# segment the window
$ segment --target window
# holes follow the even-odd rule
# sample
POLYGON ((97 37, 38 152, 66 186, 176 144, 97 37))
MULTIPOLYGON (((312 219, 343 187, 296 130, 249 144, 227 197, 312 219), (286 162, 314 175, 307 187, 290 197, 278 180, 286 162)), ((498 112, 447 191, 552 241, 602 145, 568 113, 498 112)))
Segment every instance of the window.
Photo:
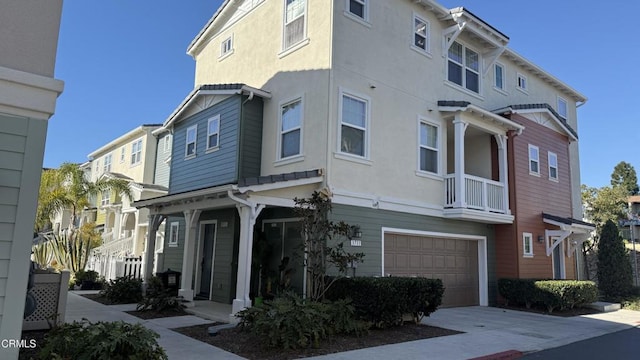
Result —
POLYGON ((495 88, 500 90, 504 90, 504 66, 498 63, 494 64, 494 86, 495 88))
POLYGON ((120 163, 123 163, 125 160, 125 147, 123 147, 121 148, 120 157, 120 163))
POLYGON ((284 50, 288 49, 305 39, 305 24, 306 0, 285 0, 285 13, 284 36, 284 45, 283 43, 284 50))
POLYGON ((221 42, 221 48, 220 57, 223 58, 233 53, 233 39, 232 35, 221 42))
POLYGON ((438 174, 438 154, 439 150, 438 137, 438 127, 428 123, 420 122, 419 137, 419 170, 438 174))
POLYGON ((178 245, 179 226, 179 222, 172 222, 170 226, 170 233, 168 241, 168 246, 171 247, 177 247, 178 245))
POLYGON ((529 145, 529 168, 530 174, 537 175, 541 174, 540 173, 539 164, 539 149, 537 146, 529 145))
POLYGON ((342 94, 341 99, 341 116, 340 139, 340 152, 350 154, 366 158, 367 154, 366 144, 367 140, 368 105, 368 101, 357 97, 346 94, 342 94))
POLYGON ((366 14, 367 0, 347 0, 348 6, 348 11, 349 13, 354 15, 365 20, 366 20, 367 16, 366 14))
POLYGON ((109 205, 110 203, 111 194, 109 190, 104 190, 106 191, 102 191, 101 196, 101 204, 102 206, 109 205))
POLYGON ((553 153, 554 152, 549 152, 548 154, 549 174, 549 179, 552 180, 558 180, 558 161, 557 154, 553 153))
POLYGON ((172 136, 173 135, 169 134, 165 136, 164 141, 164 152, 170 152, 172 147, 172 136))
POLYGON ((413 45, 420 50, 428 53, 430 48, 429 39, 429 34, 430 30, 429 27, 429 23, 425 20, 415 15, 414 14, 413 24, 414 34, 413 45))
POLYGON ((301 154, 301 144, 302 118, 303 114, 302 99, 300 98, 287 103, 281 106, 280 146, 279 157, 282 159, 301 154))
POLYGON ((527 77, 519 73, 517 75, 517 88, 521 90, 526 92, 528 84, 527 83, 527 77))
POLYGON ((523 255, 526 257, 532 257, 533 255, 533 235, 530 233, 523 233, 523 255))
POLYGON ((567 101, 564 99, 560 97, 558 97, 558 100, 557 111, 560 116, 566 119, 567 117, 567 101))
POLYGON ((454 41, 448 52, 448 80, 465 88, 474 92, 479 93, 479 81, 480 77, 479 72, 479 67, 480 61, 478 53, 465 47, 459 43, 454 41))
POLYGON ((106 155, 104 159, 103 172, 110 172, 111 170, 112 154, 110 153, 106 155))
POLYGON ((96 160, 95 167, 96 165, 95 169, 95 173, 98 174, 100 170, 100 160, 98 160, 100 159, 96 160))
POLYGON ((186 136, 186 140, 185 157, 192 157, 196 155, 196 141, 197 129, 197 125, 194 125, 188 128, 187 127, 186 136))
POLYGON ((131 165, 132 165, 140 163, 141 159, 142 145, 142 139, 139 139, 132 143, 131 152, 131 165))
POLYGON ((207 150, 219 147, 219 140, 220 120, 220 116, 218 115, 208 120, 207 135, 207 150))

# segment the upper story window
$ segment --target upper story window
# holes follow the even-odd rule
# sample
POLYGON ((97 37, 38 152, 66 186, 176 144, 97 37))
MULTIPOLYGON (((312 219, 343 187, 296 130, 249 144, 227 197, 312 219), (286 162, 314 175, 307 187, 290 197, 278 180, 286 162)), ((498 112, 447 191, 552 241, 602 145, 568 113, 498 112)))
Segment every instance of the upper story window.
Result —
POLYGON ((340 152, 366 158, 368 156, 367 141, 367 134, 369 111, 369 101, 363 98, 344 93, 341 96, 340 133, 340 152))
POLYGON ((229 37, 222 41, 221 44, 220 58, 223 58, 232 54, 233 52, 233 36, 229 36, 229 37))
POLYGON ((522 91, 527 92, 528 88, 528 83, 527 78, 525 75, 518 73, 517 74, 517 88, 522 91))
POLYGON ((138 139, 132 143, 131 150, 131 165, 137 164, 141 162, 142 144, 142 139, 138 139))
POLYGON ((539 149, 538 147, 533 145, 529 145, 528 149, 529 155, 529 170, 530 174, 535 175, 540 175, 539 159, 539 149))
POLYGON ((438 170, 439 147, 438 130, 438 126, 422 121, 420 122, 419 137, 419 170, 437 174, 438 170))
POLYGON ((566 119, 567 117, 567 108, 568 110, 567 100, 561 97, 558 97, 557 106, 557 111, 560 116, 566 119))
POLYGON ((172 147, 172 136, 173 135, 169 134, 164 137, 164 152, 170 152, 172 147))
POLYGON ((347 4, 348 10, 349 13, 360 18, 364 20, 367 20, 367 10, 368 12, 367 5, 367 0, 347 0, 347 4))
POLYGON ((448 80, 478 94, 480 90, 480 76, 479 69, 480 59, 478 53, 466 47, 459 43, 454 41, 448 52, 448 80))
POLYGON ((558 161, 557 154, 550 152, 549 151, 548 156, 549 175, 549 179, 557 181, 558 179, 558 161))
POLYGON ((104 159, 103 172, 105 172, 106 173, 111 171, 112 155, 111 153, 110 153, 106 155, 104 159))
POLYGON ((216 116, 208 120, 207 135, 207 150, 219 147, 220 118, 220 115, 216 115, 216 116))
POLYGON ((413 46, 418 49, 428 54, 430 50, 430 43, 429 39, 430 35, 430 27, 428 22, 414 14, 413 21, 413 27, 414 31, 413 46))
POLYGON ((185 156, 186 157, 192 157, 196 155, 196 150, 197 130, 197 124, 187 128, 186 133, 185 156))
POLYGON ((110 203, 111 194, 109 190, 103 190, 101 194, 101 204, 102 206, 109 205, 110 203))
POLYGON ((533 235, 530 233, 523 233, 523 255, 526 257, 531 257, 534 255, 533 252, 533 235))
POLYGON ((301 153, 302 143, 302 128, 303 112, 302 99, 298 98, 281 106, 280 121, 280 141, 279 158, 282 159, 302 154, 301 153))
POLYGON ((285 11, 283 48, 286 50, 299 43, 305 39, 306 13, 306 0, 285 0, 285 11))
POLYGON ((504 66, 502 64, 496 63, 494 65, 494 87, 499 90, 505 90, 504 74, 505 74, 504 66))
POLYGON ((172 222, 170 225, 168 244, 169 247, 177 247, 178 245, 179 226, 179 222, 172 222))
POLYGON ((124 146, 121 148, 120 155, 120 163, 124 163, 125 159, 125 152, 126 150, 124 146))

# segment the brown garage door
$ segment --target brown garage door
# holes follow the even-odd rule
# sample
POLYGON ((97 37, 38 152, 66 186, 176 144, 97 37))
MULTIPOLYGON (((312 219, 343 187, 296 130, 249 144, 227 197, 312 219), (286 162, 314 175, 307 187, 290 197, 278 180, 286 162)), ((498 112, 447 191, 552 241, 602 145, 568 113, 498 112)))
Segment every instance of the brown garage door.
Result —
POLYGON ((394 234, 386 233, 384 237, 384 265, 386 274, 396 276, 422 276, 430 278, 441 278, 445 288, 442 307, 449 307, 479 305, 478 272, 478 242, 473 240, 394 234))

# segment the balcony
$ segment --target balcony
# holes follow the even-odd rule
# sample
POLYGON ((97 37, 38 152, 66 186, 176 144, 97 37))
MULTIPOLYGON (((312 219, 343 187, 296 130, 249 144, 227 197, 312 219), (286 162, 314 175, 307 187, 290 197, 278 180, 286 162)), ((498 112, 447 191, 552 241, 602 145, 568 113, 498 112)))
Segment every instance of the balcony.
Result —
MULTIPOLYGON (((495 213, 508 214, 508 205, 506 201, 504 184, 499 182, 466 174, 462 175, 465 187, 460 204, 465 208, 495 213)), ((452 208, 456 207, 456 179, 455 174, 450 174, 445 176, 445 208, 452 208)))

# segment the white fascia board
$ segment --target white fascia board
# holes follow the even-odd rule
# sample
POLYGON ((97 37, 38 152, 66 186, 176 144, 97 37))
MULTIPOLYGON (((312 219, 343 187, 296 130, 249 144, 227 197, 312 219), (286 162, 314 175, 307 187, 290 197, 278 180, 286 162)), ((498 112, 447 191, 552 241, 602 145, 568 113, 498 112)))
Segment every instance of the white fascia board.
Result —
POLYGON ((155 198, 138 201, 131 204, 137 208, 149 207, 172 203, 173 202, 186 200, 192 198, 202 197, 203 196, 221 193, 227 193, 227 191, 232 189, 232 185, 223 185, 221 186, 213 187, 171 195, 164 196, 155 198))
POLYGON ((486 117, 498 123, 503 127, 509 130, 514 130, 520 133, 525 129, 525 127, 515 122, 505 118, 490 111, 481 108, 472 104, 470 104, 464 107, 456 106, 439 106, 438 110, 442 112, 464 112, 477 113, 481 115, 482 117, 486 117))
POLYGON ((543 109, 523 109, 515 110, 510 107, 496 111, 499 112, 503 110, 508 111, 515 114, 525 114, 540 113, 544 113, 548 114, 548 116, 552 118, 555 123, 562 128, 568 137, 573 141, 578 141, 578 138, 574 135, 572 131, 569 130, 565 124, 556 117, 550 110, 545 108, 543 109))
POLYGON ((272 183, 264 184, 253 185, 242 187, 236 185, 232 185, 234 191, 237 191, 242 194, 249 192, 259 192, 264 191, 275 190, 300 186, 323 182, 323 176, 314 177, 294 180, 289 180, 272 183))

